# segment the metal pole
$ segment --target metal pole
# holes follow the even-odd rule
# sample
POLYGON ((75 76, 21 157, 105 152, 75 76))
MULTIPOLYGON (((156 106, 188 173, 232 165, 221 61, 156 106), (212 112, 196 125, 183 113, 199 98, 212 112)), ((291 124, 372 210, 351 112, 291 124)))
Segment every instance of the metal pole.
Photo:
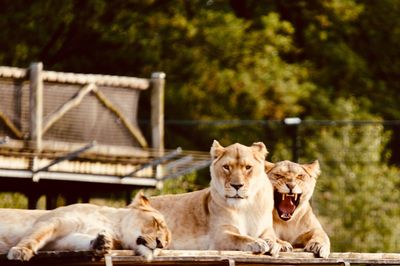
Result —
POLYGON ((283 121, 284 123, 287 127, 292 140, 292 161, 297 163, 299 159, 299 155, 298 151, 300 147, 300 145, 298 135, 298 129, 301 123, 301 119, 297 117, 292 117, 288 118, 285 118, 283 121))

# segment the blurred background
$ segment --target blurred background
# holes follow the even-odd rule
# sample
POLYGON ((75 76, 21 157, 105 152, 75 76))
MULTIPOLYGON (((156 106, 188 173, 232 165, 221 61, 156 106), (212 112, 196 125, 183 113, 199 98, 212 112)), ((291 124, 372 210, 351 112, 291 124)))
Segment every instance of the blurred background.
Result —
MULTIPOLYGON (((214 138, 224 145, 238 142, 248 145, 257 141, 264 141, 270 153, 268 159, 273 162, 288 159, 304 163, 319 159, 322 169, 312 201, 313 207, 331 238, 333 251, 395 252, 400 250, 400 92, 400 1, 394 0, 296 0, 263 1, 251 0, 209 1, 103 0, 34 0, 0 0, 0 66, 28 67, 31 62, 42 61, 46 70, 144 77, 150 77, 152 71, 166 72, 165 109, 165 144, 167 148, 182 147, 186 149, 208 151, 214 138), (293 120, 284 120, 289 117, 300 118, 293 120)), ((207 186, 209 181, 208 169, 168 181, 161 193, 174 193, 195 190, 207 186)), ((23 207, 26 201, 19 194, 0 193, 0 207, 23 207)), ((149 108, 140 108, 140 127, 149 135, 149 108)), ((144 106, 150 101, 140 100, 144 106)))

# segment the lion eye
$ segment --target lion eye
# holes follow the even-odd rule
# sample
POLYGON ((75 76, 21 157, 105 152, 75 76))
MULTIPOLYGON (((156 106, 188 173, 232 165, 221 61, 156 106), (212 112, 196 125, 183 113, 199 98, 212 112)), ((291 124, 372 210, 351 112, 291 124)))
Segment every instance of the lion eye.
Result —
POLYGON ((226 170, 229 170, 230 169, 229 165, 225 164, 224 166, 223 164, 223 168, 226 170))
POLYGON ((253 167, 250 165, 246 165, 245 168, 247 170, 249 170, 253 167))
POLYGON ((285 177, 279 174, 275 174, 276 178, 281 179, 285 177))
POLYGON ((303 180, 304 178, 305 180, 305 175, 301 174, 296 177, 303 180))

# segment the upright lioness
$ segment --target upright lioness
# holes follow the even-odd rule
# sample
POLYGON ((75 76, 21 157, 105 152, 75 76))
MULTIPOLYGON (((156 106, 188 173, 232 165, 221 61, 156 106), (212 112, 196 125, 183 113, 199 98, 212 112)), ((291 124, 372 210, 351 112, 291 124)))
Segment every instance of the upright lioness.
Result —
POLYGON ((272 226, 273 194, 272 186, 264 170, 264 160, 267 154, 267 150, 264 144, 260 142, 256 143, 249 147, 237 143, 224 148, 215 140, 211 148, 212 163, 210 167, 211 175, 210 187, 199 191, 175 195, 158 196, 150 199, 152 205, 164 215, 168 226, 172 233, 171 249, 192 249, 205 250, 210 249, 251 251, 255 253, 263 253, 267 252, 276 256, 280 249, 280 245, 276 243, 276 238, 272 226))
POLYGON ((267 174, 273 185, 275 206, 273 213, 274 227, 276 235, 279 239, 278 241, 282 246, 282 251, 290 251, 293 247, 302 247, 306 251, 312 252, 320 257, 327 258, 330 252, 330 240, 313 212, 309 201, 313 193, 317 178, 320 173, 320 169, 318 161, 308 164, 299 164, 289 161, 282 161, 274 164, 269 162, 265 163, 267 174))
POLYGON ((151 258, 154 249, 168 246, 170 239, 170 233, 163 217, 160 213, 150 206, 148 199, 140 192, 128 208, 122 208, 102 207, 91 204, 75 204, 55 209, 51 211, 35 210, 0 209, 0 253, 8 252, 7 259, 27 261, 40 249, 49 250, 91 250, 97 255, 102 255, 113 249, 131 249, 147 258, 151 258))

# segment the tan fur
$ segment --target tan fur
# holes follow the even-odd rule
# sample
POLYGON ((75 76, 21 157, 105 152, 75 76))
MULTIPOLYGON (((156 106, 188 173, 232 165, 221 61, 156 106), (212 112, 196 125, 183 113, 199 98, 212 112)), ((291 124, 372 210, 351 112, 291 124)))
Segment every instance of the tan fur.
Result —
POLYGON ((150 199, 152 205, 163 214, 172 233, 171 249, 202 250, 212 249, 223 250, 234 250, 251 251, 255 253, 263 253, 268 252, 276 256, 281 247, 276 243, 276 238, 272 226, 272 215, 273 205, 272 186, 264 171, 264 162, 267 152, 264 143, 255 143, 249 147, 237 143, 224 148, 215 140, 211 148, 212 163, 210 167, 211 175, 210 187, 202 190, 183 194, 159 196, 150 199))
POLYGON ((75 204, 55 209, 51 211, 35 210, 0 209, 0 253, 8 252, 7 259, 26 261, 36 254, 38 250, 92 250, 95 255, 103 255, 113 249, 131 249, 149 259, 153 256, 153 251, 157 248, 167 247, 170 241, 170 233, 163 217, 160 213, 150 206, 148 199, 140 192, 128 208, 114 208, 89 204, 75 204))
POLYGON ((278 241, 282 246, 282 251, 290 251, 294 247, 302 247, 306 251, 312 252, 319 257, 328 258, 330 251, 330 241, 328 236, 323 229, 320 223, 314 214, 311 206, 309 202, 314 190, 317 178, 320 173, 320 169, 318 161, 308 164, 299 164, 288 161, 282 161, 275 164, 268 162, 265 163, 266 171, 270 180, 274 187, 275 193, 275 207, 273 213, 274 226, 275 232, 280 241, 278 241), (276 197, 282 197, 282 194, 286 194, 285 197, 290 197, 293 201, 295 196, 289 196, 290 194, 294 195, 294 193, 298 194, 299 199, 299 203, 290 218, 278 210, 279 201, 276 197))

